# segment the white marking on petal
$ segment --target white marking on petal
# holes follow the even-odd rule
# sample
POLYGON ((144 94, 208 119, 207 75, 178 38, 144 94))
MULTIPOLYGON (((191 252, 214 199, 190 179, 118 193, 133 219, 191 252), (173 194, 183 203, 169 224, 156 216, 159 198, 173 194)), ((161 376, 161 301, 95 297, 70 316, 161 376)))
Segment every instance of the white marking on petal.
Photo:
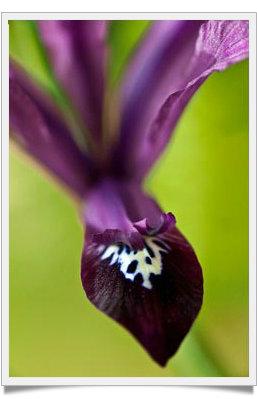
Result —
POLYGON ((137 274, 141 274, 143 281, 142 286, 148 289, 153 288, 150 279, 151 272, 155 275, 160 275, 162 270, 162 259, 161 252, 167 253, 170 249, 169 245, 164 241, 162 240, 161 236, 152 237, 146 237, 144 238, 146 245, 142 250, 135 251, 124 244, 114 244, 104 248, 101 245, 101 251, 104 251, 101 256, 102 261, 109 258, 109 264, 118 266, 126 278, 133 281, 137 274), (129 269, 129 265, 134 266, 132 273, 129 269), (157 245, 159 241, 160 245, 157 245), (131 265, 132 261, 134 265, 131 265))

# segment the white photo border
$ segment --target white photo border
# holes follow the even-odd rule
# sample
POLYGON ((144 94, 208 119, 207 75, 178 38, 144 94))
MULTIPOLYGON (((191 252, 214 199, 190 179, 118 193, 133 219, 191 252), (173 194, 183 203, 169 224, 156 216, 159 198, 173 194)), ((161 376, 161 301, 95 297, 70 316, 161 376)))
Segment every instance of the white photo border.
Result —
POLYGON ((2 227, 1 245, 2 253, 2 352, 2 385, 6 386, 51 385, 157 385, 204 385, 251 386, 256 385, 256 13, 250 13, 138 13, 129 12, 125 13, 59 13, 31 12, 22 13, 2 13, 2 125, 1 154, 2 158, 1 169, 2 173, 1 180, 1 187, 2 201, 1 205, 2 227), (119 377, 9 377, 9 370, 9 134, 9 82, 8 78, 9 72, 9 41, 8 20, 17 20, 68 19, 77 19, 138 20, 145 19, 149 20, 186 19, 192 20, 199 19, 217 19, 224 20, 229 19, 236 20, 240 19, 249 20, 249 135, 249 377, 243 377, 119 377))

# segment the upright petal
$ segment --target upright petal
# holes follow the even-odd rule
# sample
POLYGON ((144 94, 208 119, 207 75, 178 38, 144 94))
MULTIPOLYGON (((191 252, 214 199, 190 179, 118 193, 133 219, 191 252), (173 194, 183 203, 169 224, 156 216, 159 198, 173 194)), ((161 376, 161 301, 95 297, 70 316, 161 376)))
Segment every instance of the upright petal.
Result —
POLYGON ((102 133, 102 117, 105 81, 107 22, 94 20, 88 21, 70 20, 49 20, 38 22, 42 39, 46 47, 57 78, 70 97, 73 104, 86 126, 91 132, 96 140, 100 140, 102 133))
POLYGON ((142 179, 168 143, 171 135, 184 108, 194 93, 208 76, 214 71, 222 70, 230 65, 247 57, 248 51, 248 21, 213 21, 158 21, 153 26, 131 64, 125 77, 121 91, 122 101, 122 116, 120 138, 115 153, 114 162, 120 173, 142 179), (122 170, 119 166, 122 162, 124 166, 122 170))
POLYGON ((121 116, 120 135, 116 151, 114 157, 114 169, 118 163, 117 172, 123 174, 134 175, 139 172, 138 167, 141 158, 140 153, 142 144, 149 131, 150 127, 162 104, 169 94, 176 91, 182 84, 185 66, 189 64, 193 53, 200 26, 202 22, 196 21, 157 21, 152 23, 143 40, 136 51, 126 72, 120 89, 121 103, 121 116))
POLYGON ((11 136, 25 151, 31 155, 57 177, 67 186, 79 196, 83 198, 89 187, 91 178, 93 177, 93 165, 86 155, 80 150, 74 141, 64 121, 52 103, 18 66, 11 62, 10 67, 10 124, 11 136))
POLYGON ((143 249, 136 251, 121 243, 107 246, 94 243, 85 246, 82 257, 81 274, 82 283, 88 298, 97 308, 121 324, 133 334, 156 362, 164 366, 170 357, 175 354, 185 336, 188 332, 201 307, 203 292, 203 282, 201 268, 191 246, 174 226, 164 233, 153 237, 145 237, 143 249))

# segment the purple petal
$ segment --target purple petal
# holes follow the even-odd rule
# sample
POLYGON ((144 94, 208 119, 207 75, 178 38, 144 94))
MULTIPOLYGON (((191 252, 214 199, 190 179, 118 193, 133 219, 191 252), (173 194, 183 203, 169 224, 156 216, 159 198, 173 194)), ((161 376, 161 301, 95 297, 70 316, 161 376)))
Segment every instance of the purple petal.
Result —
POLYGON ((190 84, 193 84, 194 80, 208 75, 214 71, 220 71, 235 63, 240 61, 248 57, 249 45, 249 21, 230 21, 209 21, 201 26, 196 44, 194 59, 192 61, 192 75, 190 84))
POLYGON ((140 157, 137 166, 137 179, 143 178, 150 169, 156 160, 165 148, 175 127, 177 122, 188 102, 206 78, 200 78, 193 84, 187 88, 176 92, 170 95, 165 101, 151 127, 147 139, 142 142, 140 150, 140 157))
POLYGON ((165 215, 154 200, 144 193, 139 185, 133 182, 122 182, 106 178, 97 185, 96 185, 87 193, 86 204, 84 214, 84 220, 87 227, 87 236, 92 241, 105 244, 109 244, 115 242, 123 242, 136 248, 142 247, 142 234, 146 234, 150 235, 165 231, 173 224, 175 224, 175 217, 171 214, 165 215))
POLYGON ((139 181, 145 175, 166 146, 181 114, 191 97, 207 77, 214 71, 222 70, 230 65, 247 57, 248 51, 248 21, 158 21, 152 28, 135 57, 125 76, 124 83, 122 87, 122 118, 119 142, 115 153, 114 164, 121 174, 129 176, 135 176, 139 181))
POLYGON ((11 137, 27 152, 34 157, 44 166, 80 197, 84 196, 88 189, 91 177, 93 173, 92 164, 84 153, 78 148, 71 135, 65 123, 51 102, 17 65, 10 63, 10 121, 11 137))
POLYGON ((82 283, 88 298, 97 308, 118 322, 132 333, 149 353, 155 361, 164 366, 169 358, 174 355, 191 326, 201 308, 203 292, 203 282, 201 268, 191 246, 174 226, 165 233, 152 237, 145 237, 145 245, 142 250, 136 251, 124 244, 100 245, 93 243, 85 245, 82 257, 81 275, 82 283))
POLYGON ((141 146, 162 104, 171 92, 175 92, 182 85, 186 67, 189 64, 192 57, 200 26, 202 22, 196 21, 156 21, 152 25, 132 60, 124 77, 124 81, 121 87, 121 114, 120 141, 115 155, 114 166, 121 174, 134 175, 139 172, 138 163, 141 153, 141 146))
POLYGON ((106 45, 107 21, 66 21, 38 21, 42 39, 47 49, 57 78, 69 95, 72 102, 79 113, 86 126, 92 133, 95 139, 100 139, 102 134, 102 118, 104 93, 106 58, 106 45))

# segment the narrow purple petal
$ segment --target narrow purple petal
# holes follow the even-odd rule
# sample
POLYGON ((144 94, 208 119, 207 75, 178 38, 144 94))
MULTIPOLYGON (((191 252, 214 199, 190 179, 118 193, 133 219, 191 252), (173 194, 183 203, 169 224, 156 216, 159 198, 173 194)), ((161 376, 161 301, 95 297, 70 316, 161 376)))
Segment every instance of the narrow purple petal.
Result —
POLYGON ((85 246, 82 257, 81 274, 82 283, 89 300, 100 310, 128 329, 148 352, 155 361, 164 366, 170 357, 174 355, 195 319, 201 307, 203 292, 203 282, 201 268, 191 246, 174 226, 166 233, 151 237, 145 237, 145 247, 137 252, 126 245, 121 244, 105 246, 94 243, 85 246))
POLYGON ((222 70, 230 65, 247 57, 248 51, 248 21, 158 21, 152 28, 135 57, 125 77, 122 89, 122 118, 119 142, 115 154, 114 163, 121 174, 129 176, 135 176, 138 180, 142 179, 168 143, 172 133, 181 114, 191 97, 197 89, 212 72, 222 70))
POLYGON ((176 92, 170 95, 163 104, 156 118, 152 124, 147 139, 142 142, 140 152, 140 157, 138 161, 137 179, 140 179, 144 177, 150 169, 156 160, 165 148, 167 144, 181 114, 191 98, 206 78, 200 78, 193 84, 187 88, 176 92))
POLYGON ((106 59, 106 44, 107 22, 94 20, 88 21, 79 21, 58 20, 54 21, 38 21, 40 31, 42 39, 46 47, 57 78, 70 97, 73 104, 79 113, 86 126, 92 133, 95 139, 100 140, 102 133, 102 118, 104 94, 106 59))
POLYGON ((124 107, 124 113, 128 112, 130 107, 141 98, 141 108, 138 114, 143 110, 147 112, 148 105, 151 101, 156 102, 155 99, 144 98, 147 93, 157 93, 165 98, 167 94, 180 88, 183 83, 183 70, 190 60, 194 51, 195 42, 198 36, 199 28, 203 22, 199 21, 155 21, 152 25, 135 54, 124 77, 122 92, 124 107))
POLYGON ((121 114, 120 139, 117 150, 114 157, 114 163, 118 172, 129 176, 134 175, 138 169, 137 163, 140 158, 141 145, 147 134, 161 106, 170 93, 179 89, 182 85, 186 67, 188 66, 193 55, 195 45, 202 22, 198 21, 156 21, 152 25, 138 49, 125 74, 123 83, 121 87, 121 114))
POLYGON ((84 196, 88 189, 93 172, 92 164, 84 153, 78 148, 71 135, 64 121, 52 103, 28 77, 23 70, 12 62, 10 65, 10 127, 12 139, 18 143, 24 150, 35 158, 44 166, 80 197, 84 196))

